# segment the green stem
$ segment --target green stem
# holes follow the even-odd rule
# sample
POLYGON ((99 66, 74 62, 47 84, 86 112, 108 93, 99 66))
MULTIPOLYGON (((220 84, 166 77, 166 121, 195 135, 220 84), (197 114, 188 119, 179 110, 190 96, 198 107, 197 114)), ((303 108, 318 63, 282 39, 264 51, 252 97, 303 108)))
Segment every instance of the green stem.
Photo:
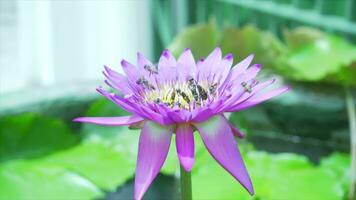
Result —
POLYGON ((346 102, 348 115, 350 130, 350 135, 351 141, 350 145, 351 149, 350 155, 351 155, 350 179, 349 198, 351 200, 352 200, 356 199, 356 116, 355 105, 353 97, 351 92, 349 88, 346 88, 346 102))
POLYGON ((180 176, 181 194, 181 199, 184 200, 192 200, 192 191, 191 176, 191 172, 187 172, 182 166, 181 164, 180 166, 180 176))

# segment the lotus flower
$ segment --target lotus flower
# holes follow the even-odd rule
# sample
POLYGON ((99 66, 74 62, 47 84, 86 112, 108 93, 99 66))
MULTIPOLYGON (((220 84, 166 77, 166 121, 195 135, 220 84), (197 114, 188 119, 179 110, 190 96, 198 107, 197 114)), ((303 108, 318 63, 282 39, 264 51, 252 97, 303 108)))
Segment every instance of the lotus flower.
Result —
POLYGON ((272 84, 274 80, 258 83, 255 78, 261 68, 260 64, 250 65, 254 55, 249 56, 231 68, 233 61, 232 53, 222 58, 221 48, 217 48, 205 59, 201 59, 196 63, 190 49, 185 49, 177 60, 168 50, 164 50, 156 66, 141 54, 137 53, 137 66, 131 64, 125 60, 120 61, 124 74, 119 73, 105 66, 104 76, 106 77, 105 83, 117 92, 111 93, 99 87, 97 91, 116 104, 132 114, 131 116, 107 117, 78 117, 74 121, 110 126, 129 126, 142 128, 139 140, 135 180, 134 199, 141 199, 154 179, 158 174, 166 159, 172 136, 175 132, 177 154, 180 163, 187 172, 191 171, 194 164, 194 133, 196 129, 202 139, 205 146, 214 159, 228 172, 253 196, 254 191, 251 181, 235 140, 234 136, 243 137, 242 133, 228 121, 224 114, 226 112, 234 112, 249 108, 287 91, 289 87, 285 86, 265 92, 264 89, 272 84))

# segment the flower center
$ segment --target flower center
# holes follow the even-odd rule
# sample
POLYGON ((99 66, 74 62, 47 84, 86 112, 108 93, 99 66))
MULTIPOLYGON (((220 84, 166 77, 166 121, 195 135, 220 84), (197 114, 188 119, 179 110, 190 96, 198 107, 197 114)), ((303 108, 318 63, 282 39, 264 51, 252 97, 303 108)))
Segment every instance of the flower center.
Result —
POLYGON ((203 106, 203 105, 212 100, 217 96, 217 84, 209 84, 208 81, 199 82, 192 78, 185 82, 175 81, 177 82, 170 82, 159 85, 156 88, 148 83, 149 82, 145 80, 142 82, 146 82, 145 89, 143 94, 143 98, 144 102, 149 103, 153 103, 158 104, 162 103, 172 108, 177 107, 177 108, 191 110, 197 107, 203 106))

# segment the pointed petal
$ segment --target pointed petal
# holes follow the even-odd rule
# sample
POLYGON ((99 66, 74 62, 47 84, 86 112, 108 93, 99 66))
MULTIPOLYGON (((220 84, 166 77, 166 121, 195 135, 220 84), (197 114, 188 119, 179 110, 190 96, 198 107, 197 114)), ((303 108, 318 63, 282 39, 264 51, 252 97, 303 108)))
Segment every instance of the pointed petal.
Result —
POLYGON ((272 85, 275 81, 275 79, 272 79, 258 84, 254 87, 252 88, 250 93, 248 92, 244 92, 239 98, 235 100, 233 105, 237 105, 243 102, 252 97, 256 94, 257 94, 266 88, 272 85))
POLYGON ((218 66, 219 62, 221 61, 222 55, 221 49, 218 47, 214 49, 209 55, 202 63, 198 65, 198 69, 199 79, 202 80, 206 80, 209 76, 210 75, 212 70, 215 71, 214 68, 218 66))
POLYGON ((217 115, 202 123, 195 123, 194 125, 198 130, 201 136, 206 147, 210 153, 218 163, 230 173, 236 180, 240 182, 251 195, 255 193, 249 176, 240 153, 238 149, 237 144, 234 138, 230 128, 229 123, 223 116, 217 115))
POLYGON ((261 70, 262 66, 261 64, 255 64, 253 65, 246 70, 246 74, 244 82, 245 81, 250 81, 250 80, 255 78, 259 72, 261 70))
POLYGON ((106 66, 104 66, 105 70, 105 72, 103 72, 104 76, 107 78, 108 82, 107 84, 111 87, 126 95, 131 94, 133 93, 126 77, 123 75, 117 72, 106 66))
POLYGON ((161 82, 165 82, 175 80, 178 78, 177 65, 176 59, 174 57, 168 49, 165 49, 162 53, 162 54, 159 60, 158 67, 159 71, 158 78, 161 82))
POLYGON ((136 83, 136 82, 140 76, 140 72, 137 68, 136 66, 135 66, 123 59, 121 62, 121 64, 122 68, 125 73, 127 77, 131 82, 136 83))
POLYGON ((279 88, 265 93, 260 95, 253 96, 247 100, 239 104, 228 109, 227 112, 234 112, 240 110, 246 109, 250 107, 254 106, 268 100, 272 98, 280 95, 284 93, 290 89, 290 87, 289 86, 285 86, 280 88, 279 88))
POLYGON ((191 77, 196 78, 195 76, 197 67, 196 66, 194 58, 190 49, 188 48, 184 50, 184 51, 180 56, 177 62, 177 66, 179 69, 179 76, 181 81, 186 81, 187 77, 191 77))
POLYGON ((123 98, 115 95, 115 94, 107 92, 107 91, 100 87, 99 86, 96 90, 102 95, 122 108, 127 111, 131 113, 137 113, 136 109, 129 105, 129 102, 123 98))
POLYGON ((137 65, 139 69, 142 74, 149 82, 151 84, 156 87, 157 87, 157 85, 155 79, 155 74, 152 74, 148 71, 145 68, 146 65, 151 66, 153 65, 153 63, 145 57, 145 56, 138 52, 137 55, 137 65))
POLYGON ((187 172, 191 171, 195 161, 194 156, 194 142, 193 129, 190 124, 185 123, 187 124, 180 124, 177 126, 176 133, 176 144, 177 152, 180 163, 184 168, 187 172))
POLYGON ((145 70, 144 66, 147 65, 152 65, 152 62, 145 57, 144 55, 139 52, 137 54, 137 64, 140 70, 144 71, 145 70))
POLYGON ((235 65, 232 70, 233 76, 233 77, 237 76, 242 73, 248 68, 252 61, 254 57, 254 54, 250 54, 250 55, 235 65))
POLYGON ((132 115, 134 116, 130 116, 112 117, 82 117, 76 118, 72 121, 77 122, 90 123, 94 124, 110 126, 122 126, 129 125, 140 122, 144 120, 144 118, 138 116, 132 115))
POLYGON ((213 66, 211 70, 212 70, 210 75, 210 79, 209 80, 213 83, 219 83, 220 87, 223 84, 226 78, 230 72, 232 63, 233 63, 233 56, 230 52, 230 54, 227 54, 223 59, 219 61, 217 65, 213 66), (213 76, 211 76, 212 75, 213 73, 213 76))
POLYGON ((134 199, 138 200, 142 199, 143 196, 146 191, 159 172, 164 163, 166 159, 170 144, 172 133, 172 128, 168 127, 162 126, 151 121, 146 121, 140 135, 139 144, 138 155, 137 159, 135 180, 134 199))

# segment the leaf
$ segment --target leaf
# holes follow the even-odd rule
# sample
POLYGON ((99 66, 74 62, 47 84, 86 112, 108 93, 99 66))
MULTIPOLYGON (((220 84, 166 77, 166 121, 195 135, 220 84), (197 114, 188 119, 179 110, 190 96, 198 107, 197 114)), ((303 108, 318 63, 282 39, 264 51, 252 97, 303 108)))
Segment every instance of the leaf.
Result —
POLYGON ((328 173, 334 176, 342 181, 344 188, 348 188, 348 186, 350 179, 350 170, 351 160, 350 155, 342 153, 334 153, 330 156, 322 159, 321 161, 321 165, 320 167, 322 168, 328 173))
POLYGON ((130 160, 130 156, 119 150, 105 146, 104 144, 98 143, 86 143, 66 151, 57 153, 44 159, 43 162, 61 166, 68 170, 72 171, 86 178, 95 184, 95 185, 104 190, 114 191, 116 187, 123 184, 133 176, 135 169, 135 163, 130 160))
POLYGON ((187 28, 182 32, 176 36, 168 48, 172 51, 173 55, 178 56, 186 48, 191 48, 193 54, 196 60, 206 56, 216 47, 218 39, 218 32, 214 23, 210 23, 208 24, 200 24, 192 26, 187 28))
POLYGON ((106 116, 104 117, 111 116, 120 116, 131 115, 126 111, 122 109, 122 108, 110 101, 103 97, 102 97, 91 103, 91 104, 88 109, 85 113, 84 116, 98 116, 96 117, 102 116, 106 116))
POLYGON ((307 45, 313 42, 318 39, 322 39, 325 35, 319 30, 314 28, 304 27, 298 27, 292 30, 286 29, 283 30, 283 35, 285 39, 287 45, 290 50, 296 49, 305 45, 307 45))
POLYGON ((255 56, 254 63, 260 63, 270 68, 273 64, 275 57, 283 53, 285 47, 278 39, 271 34, 261 31, 252 25, 248 25, 241 28, 228 27, 223 30, 222 37, 220 44, 222 49, 224 53, 232 53, 236 62, 240 61, 249 55, 253 53, 255 56))
POLYGON ((0 168, 0 199, 79 199, 90 199, 102 197, 103 193, 91 182, 77 174, 73 172, 65 170, 65 169, 59 166, 41 163, 37 161, 27 161, 20 160, 16 161, 11 161, 1 165, 0 168))
POLYGON ((261 199, 266 200, 285 199, 296 200, 300 199, 329 200, 342 199, 345 192, 339 179, 331 175, 322 169, 311 165, 305 157, 292 154, 270 154, 262 152, 252 152, 243 153, 243 156, 252 179, 255 189, 255 196, 251 197, 248 194, 236 180, 235 180, 208 155, 203 165, 199 165, 199 170, 193 172, 193 187, 194 185, 193 196, 194 199, 239 199, 243 200, 252 199, 261 199))
POLYGON ((71 131, 66 124, 59 120, 34 114, 22 114, 20 115, 4 117, 0 119, 0 161, 5 161, 10 159, 23 158, 29 158, 41 156, 52 152, 70 147, 76 144, 80 140, 71 131))
POLYGON ((341 70, 341 68, 350 65, 352 61, 356 60, 356 48, 352 46, 340 38, 331 36, 324 39, 317 40, 310 44, 297 49, 290 52, 286 59, 287 64, 294 72, 293 77, 297 79, 303 80, 316 81, 321 80, 325 78, 329 75, 337 72, 341 70))
POLYGON ((22 195, 25 197, 41 197, 49 199, 56 197, 77 198, 86 199, 96 197, 101 194, 100 189, 107 191, 113 191, 119 186, 123 184, 134 176, 135 166, 135 158, 131 155, 126 153, 129 151, 122 145, 117 146, 117 148, 105 146, 106 144, 98 142, 88 142, 78 146, 34 160, 21 160, 10 162, 6 162, 0 169, 0 197, 11 197, 17 199, 22 199, 22 195), (57 181, 62 187, 56 186, 57 181), (71 189, 64 189, 69 186, 71 189))

